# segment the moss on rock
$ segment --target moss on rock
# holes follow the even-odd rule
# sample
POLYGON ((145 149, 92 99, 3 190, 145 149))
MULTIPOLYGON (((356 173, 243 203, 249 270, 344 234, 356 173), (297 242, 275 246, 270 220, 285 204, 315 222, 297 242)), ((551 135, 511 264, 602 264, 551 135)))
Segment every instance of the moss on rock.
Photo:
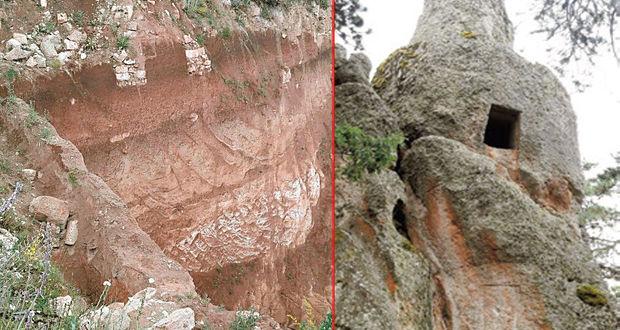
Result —
POLYGON ((603 306, 608 304, 608 300, 604 292, 596 286, 588 284, 578 286, 577 291, 577 296, 585 303, 592 306, 603 306))

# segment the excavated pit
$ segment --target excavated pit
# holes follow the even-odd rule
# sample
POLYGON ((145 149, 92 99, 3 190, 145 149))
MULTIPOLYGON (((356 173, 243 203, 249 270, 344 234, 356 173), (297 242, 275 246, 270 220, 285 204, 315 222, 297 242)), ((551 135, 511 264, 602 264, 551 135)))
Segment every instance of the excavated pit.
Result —
MULTIPOLYGON (((254 35, 234 36, 229 40, 209 39, 205 44, 215 69, 203 76, 188 76, 184 50, 181 44, 160 43, 145 49, 147 81, 145 86, 118 88, 110 65, 87 67, 80 71, 18 84, 16 90, 23 99, 33 101, 38 112, 46 114, 60 135, 75 144, 82 154, 87 168, 102 178, 129 208, 129 214, 167 256, 179 263, 192 277, 198 293, 209 295, 212 302, 233 309, 254 306, 281 322, 287 322, 287 315, 303 316, 306 302, 310 303, 319 317, 328 311, 329 281, 329 225, 330 66, 329 49, 316 43, 310 33, 295 41, 283 38, 274 31, 254 35)), ((88 264, 71 262, 64 247, 58 258, 68 278, 92 295, 93 279, 81 274, 93 271, 88 264)), ((78 242, 75 247, 88 249, 89 242, 78 242)), ((117 293, 114 299, 122 299, 132 291, 117 293)))

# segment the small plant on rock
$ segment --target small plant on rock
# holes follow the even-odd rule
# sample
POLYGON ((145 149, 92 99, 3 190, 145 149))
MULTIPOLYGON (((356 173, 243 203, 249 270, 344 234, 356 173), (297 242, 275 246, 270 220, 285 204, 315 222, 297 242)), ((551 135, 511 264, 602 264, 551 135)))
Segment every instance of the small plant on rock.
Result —
POLYGON ((250 330, 255 328, 256 324, 260 318, 260 314, 256 311, 252 309, 245 311, 237 311, 234 319, 230 326, 230 330, 250 330))
POLYGON ((347 124, 337 126, 336 131, 336 144, 338 153, 344 157, 346 164, 338 171, 353 181, 359 180, 365 173, 372 173, 393 166, 397 158, 397 146, 403 142, 404 138, 402 134, 394 134, 384 137, 376 137, 368 135, 361 129, 347 124))
POLYGON ((231 30, 229 27, 225 27, 221 32, 221 34, 222 38, 227 39, 229 39, 231 36, 232 35, 231 30))
POLYGON ((85 12, 81 10, 77 10, 72 13, 71 16, 73 23, 78 26, 83 26, 84 24, 85 12))
POLYGON ((117 49, 122 50, 126 50, 129 46, 129 41, 130 41, 128 36, 118 36, 116 40, 116 45, 117 49))

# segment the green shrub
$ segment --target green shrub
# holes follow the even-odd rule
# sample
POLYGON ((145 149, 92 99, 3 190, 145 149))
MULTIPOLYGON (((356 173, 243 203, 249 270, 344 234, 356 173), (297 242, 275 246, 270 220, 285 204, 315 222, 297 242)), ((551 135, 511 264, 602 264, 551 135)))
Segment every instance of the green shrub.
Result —
POLYGON ((54 69, 60 69, 62 67, 62 63, 58 58, 54 58, 49 61, 49 66, 53 68, 54 69))
POLYGON ((85 12, 81 10, 77 10, 71 14, 71 17, 74 24, 78 26, 83 26, 84 24, 84 22, 85 12))
POLYGON ((48 34, 53 32, 56 30, 56 26, 54 22, 48 21, 49 22, 42 23, 37 26, 38 33, 39 32, 43 34, 48 34))
POLYGON ((221 36, 225 39, 229 39, 230 38, 232 33, 231 34, 231 29, 229 27, 225 27, 221 32, 221 36))
POLYGON ((231 0, 231 6, 236 9, 243 8, 241 7, 247 6, 249 5, 251 1, 249 0, 231 0))
POLYGON ((126 50, 129 46, 129 37, 127 36, 119 36, 116 41, 116 45, 119 50, 126 50))
POLYGON ((200 34, 196 36, 196 39, 195 37, 197 43, 202 46, 205 42, 205 38, 203 34, 200 34))
POLYGON ((342 155, 345 159, 345 165, 339 171, 348 178, 355 181, 360 179, 364 173, 372 173, 393 166, 397 158, 396 150, 399 144, 403 142, 404 138, 402 134, 394 134, 384 137, 375 137, 368 135, 359 128, 345 124, 336 126, 336 144, 338 153, 342 155))
POLYGON ((230 326, 230 330, 250 330, 255 328, 257 322, 260 318, 260 314, 252 309, 251 309, 247 311, 237 311, 234 319, 230 326))
POLYGON ((208 11, 205 0, 184 0, 184 10, 187 15, 193 18, 195 18, 201 16, 203 17, 207 15, 208 11))

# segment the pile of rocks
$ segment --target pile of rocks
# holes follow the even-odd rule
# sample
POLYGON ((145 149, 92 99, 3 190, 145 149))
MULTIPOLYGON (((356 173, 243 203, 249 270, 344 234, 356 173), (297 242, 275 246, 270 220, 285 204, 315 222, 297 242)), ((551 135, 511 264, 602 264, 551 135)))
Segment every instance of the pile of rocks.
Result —
POLYGON ((129 58, 128 53, 124 50, 120 50, 112 55, 112 59, 117 63, 114 66, 114 71, 116 78, 118 87, 145 85, 147 81, 146 76, 146 71, 144 67, 144 63, 138 63, 135 59, 129 58))
POLYGON ((178 303, 162 300, 157 297, 157 290, 153 288, 146 288, 128 299, 126 304, 118 302, 94 310, 82 317, 79 328, 88 330, 93 329, 109 328, 120 329, 133 329, 137 328, 146 329, 162 329, 191 330, 196 326, 194 312, 191 308, 187 307, 183 308, 178 303))
POLYGON ((69 220, 70 213, 68 203, 65 201, 49 196, 38 196, 32 200, 29 206, 29 211, 37 221, 46 221, 52 226, 52 243, 53 247, 60 247, 60 238, 64 237, 64 244, 70 246, 75 245, 78 237, 78 222, 74 219, 69 220))
MULTIPOLYGON (((86 59, 86 54, 82 46, 86 41, 87 37, 84 32, 76 28, 69 22, 65 13, 58 13, 56 21, 62 28, 64 35, 58 30, 47 32, 43 22, 38 29, 29 34, 19 33, 13 33, 12 37, 4 42, 5 46, 5 54, 1 55, 5 60, 17 62, 25 62, 24 64, 29 67, 46 68, 46 67, 59 68, 72 59, 86 59)), ((46 16, 51 16, 48 12, 46 16)))
POLYGON ((206 72, 210 72, 212 68, 211 66, 211 62, 209 59, 205 48, 200 46, 192 37, 188 35, 184 35, 183 40, 184 43, 188 74, 193 75, 202 75, 206 72))

